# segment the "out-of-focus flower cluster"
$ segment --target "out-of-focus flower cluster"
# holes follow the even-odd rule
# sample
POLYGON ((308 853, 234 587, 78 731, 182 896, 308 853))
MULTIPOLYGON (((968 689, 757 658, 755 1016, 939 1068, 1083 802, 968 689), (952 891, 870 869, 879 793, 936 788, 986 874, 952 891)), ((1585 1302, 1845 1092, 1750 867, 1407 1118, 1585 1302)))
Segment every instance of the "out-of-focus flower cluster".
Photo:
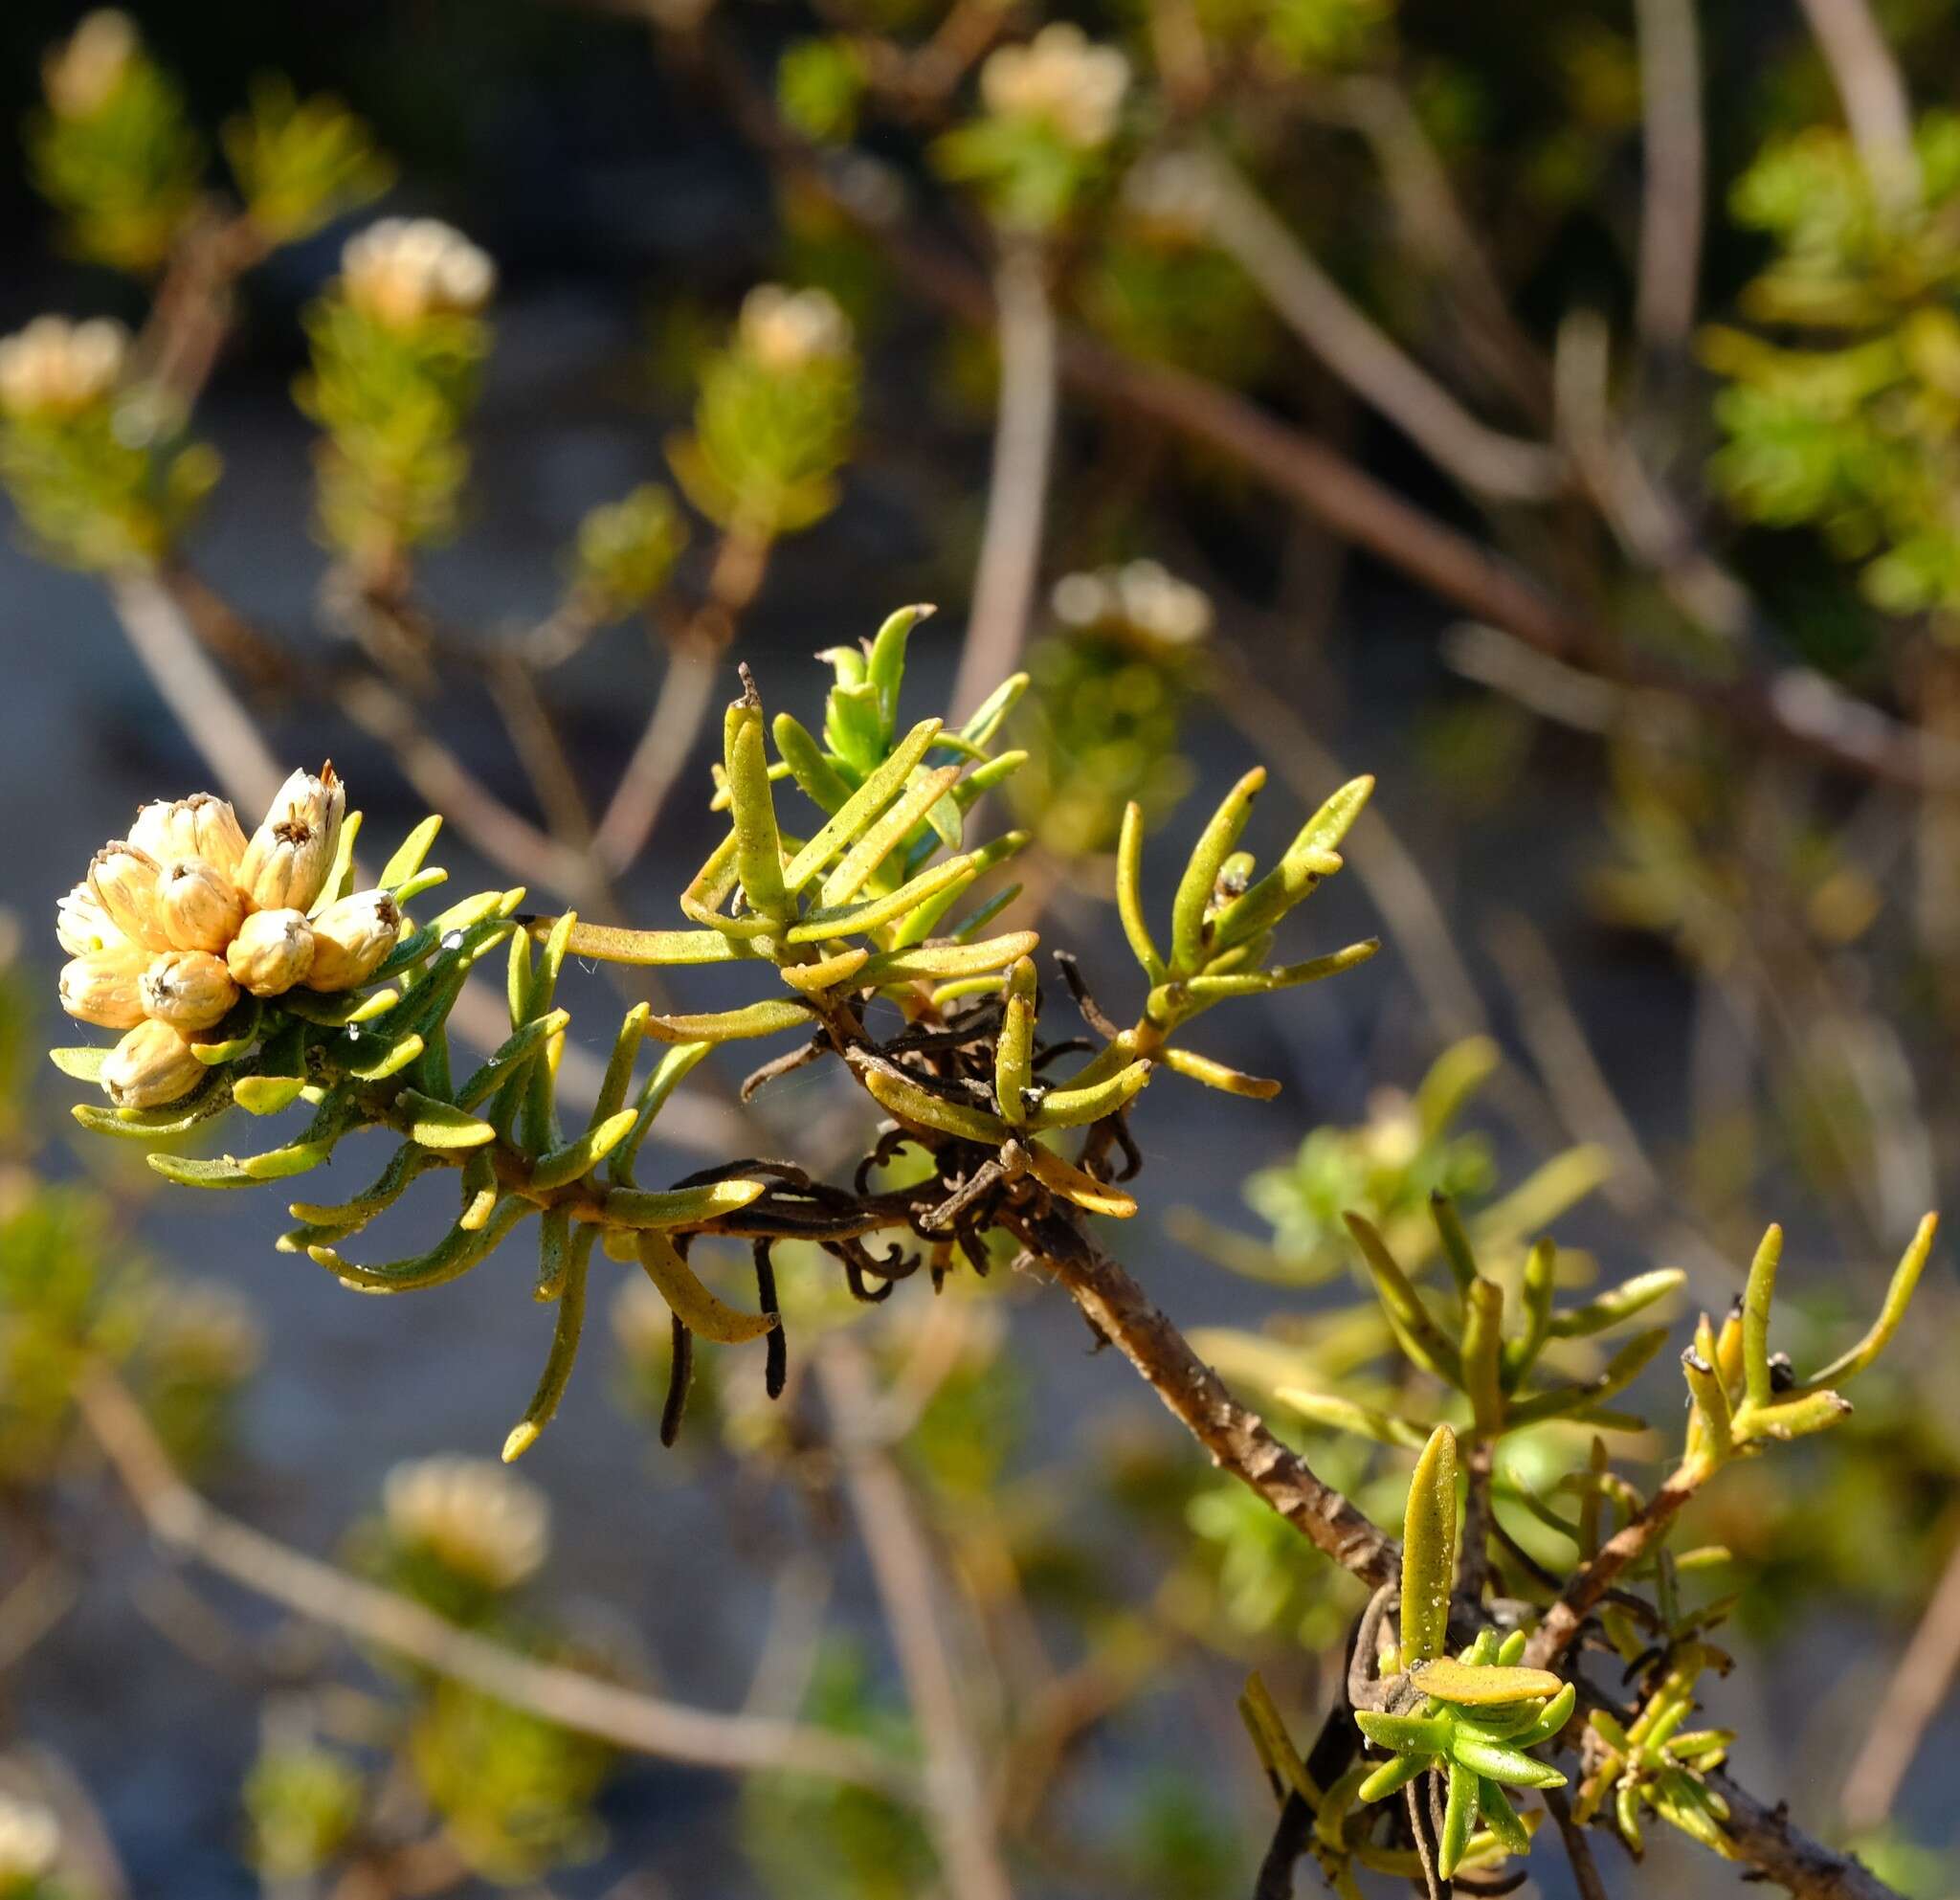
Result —
POLYGON ((342 993, 364 984, 391 950, 401 930, 400 911, 388 892, 373 889, 323 902, 337 857, 346 796, 330 763, 319 774, 296 771, 279 790, 258 829, 247 838, 230 802, 206 794, 144 806, 126 838, 107 844, 59 906, 56 934, 72 959, 62 970, 58 995, 69 1016, 125 1034, 101 1068, 101 1086, 119 1107, 149 1109, 189 1095, 206 1072, 196 1045, 246 996, 275 999, 300 985, 320 993, 342 993))
POLYGON ((0 1793, 0 1900, 53 1900, 54 1889, 48 1884, 57 1867, 62 1848, 62 1831, 54 1812, 41 1804, 0 1793))
POLYGON ((102 318, 79 322, 45 314, 0 342, 0 480, 38 545, 49 557, 81 569, 108 569, 158 560, 188 525, 218 478, 221 463, 210 447, 182 440, 149 389, 130 375, 131 339, 120 324, 102 318))
POLYGON ((1131 79, 1130 62, 1118 48, 1091 44, 1079 27, 1063 21, 1045 26, 1029 44, 999 47, 983 63, 979 82, 982 101, 988 111, 999 117, 1037 123, 1077 150, 1093 151, 1111 143, 1131 79))
POLYGON ((693 430, 669 441, 669 458, 690 501, 729 534, 759 542, 807 528, 832 511, 838 498, 836 475, 846 459, 858 408, 859 368, 849 319, 826 290, 763 284, 746 297, 730 342, 702 363, 693 430))
POLYGON ((195 209, 207 156, 204 142, 191 124, 179 85, 147 55, 133 20, 121 11, 103 10, 86 14, 67 41, 51 51, 43 63, 44 108, 29 122, 29 153, 36 185, 65 216, 69 244, 83 257, 117 268, 146 275, 160 266, 195 209))
POLYGON ((1150 819, 1160 816, 1189 788, 1190 769, 1177 750, 1183 712, 1197 682, 1197 656, 1213 624, 1207 596, 1151 560, 1071 574, 1057 582, 1051 600, 1058 630, 1035 644, 1028 659, 1033 682, 1025 728, 1030 762, 1009 785, 1016 815, 1053 852, 1071 857, 1112 850, 1125 803, 1137 801, 1150 819))
POLYGON ((356 235, 344 246, 341 276, 305 314, 312 362, 296 391, 301 406, 326 432, 318 456, 318 504, 322 533, 368 577, 385 577, 405 550, 447 536, 457 525, 469 459, 460 436, 477 395, 492 337, 484 314, 497 283, 489 257, 460 234, 434 219, 386 218, 356 235))
POLYGON ((1130 60, 1117 48, 1094 44, 1071 22, 1049 23, 1028 44, 1001 46, 989 55, 979 73, 981 115, 946 134, 934 147, 935 160, 947 177, 976 185, 996 217, 1008 227, 1040 232, 1062 222, 1083 190, 1100 177, 1103 156, 1116 141, 1131 81, 1130 60))
POLYGON ((540 1570, 549 1551, 550 1512, 543 1492, 498 1463, 458 1456, 439 1456, 396 1465, 388 1475, 383 1487, 383 1517, 390 1537, 399 1553, 434 1563, 458 1578, 493 1594, 511 1590, 540 1570))

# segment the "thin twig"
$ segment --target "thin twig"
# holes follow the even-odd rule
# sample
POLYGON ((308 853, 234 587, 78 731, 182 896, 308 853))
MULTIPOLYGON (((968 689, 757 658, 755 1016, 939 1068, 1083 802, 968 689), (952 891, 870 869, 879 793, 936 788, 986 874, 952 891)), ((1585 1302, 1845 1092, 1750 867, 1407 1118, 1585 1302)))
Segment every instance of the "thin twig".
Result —
POLYGON ((1734 1289, 1734 1268, 1726 1256, 1674 1212, 1675 1204, 1592 1051, 1577 1015, 1567 998, 1556 960, 1537 929, 1521 914, 1506 911, 1496 919, 1486 935, 1492 954, 1510 984, 1522 1034, 1550 1099, 1573 1138, 1601 1145, 1613 1155, 1614 1169, 1602 1192, 1626 1214, 1655 1218, 1662 1243, 1694 1259, 1702 1282, 1726 1300, 1734 1289))
POLYGON ((178 601, 156 576, 145 570, 127 570, 109 577, 110 598, 126 639, 171 713, 232 799, 252 812, 267 806, 285 776, 251 718, 204 650, 178 601))
POLYGON ((1115 1345, 1221 1468, 1253 1490, 1325 1554, 1368 1584, 1378 1587, 1399 1576, 1399 1548, 1342 1493, 1323 1482, 1302 1458, 1277 1440, 1257 1414, 1239 1402, 1125 1269, 1083 1237, 1075 1246, 1043 1247, 1037 1262, 1062 1285, 1102 1338, 1115 1345))
MULTIPOLYGON (((1548 371, 1539 347, 1513 316, 1500 279, 1459 199, 1449 168, 1430 138, 1421 115, 1403 84, 1390 77, 1366 72, 1342 79, 1330 92, 1334 115, 1368 141, 1412 249, 1428 268, 1448 274, 1451 320, 1464 324, 1464 340, 1489 377, 1535 421, 1548 421, 1551 412, 1548 371)), ((1320 101, 1319 91, 1306 94, 1309 105, 1320 101)))
POLYGON ((1683 1464, 1648 1499, 1642 1509, 1574 1575, 1558 1599, 1549 1607, 1526 1646, 1525 1661, 1532 1667, 1552 1668, 1576 1640, 1590 1612, 1603 1599, 1621 1575, 1662 1538, 1681 1510, 1700 1486, 1703 1471, 1683 1464))
POLYGON ((1542 1790, 1541 1798, 1559 1830, 1572 1872, 1574 1883, 1581 1900, 1608 1900, 1607 1890, 1584 1831, 1573 1820, 1570 1804, 1561 1789, 1542 1790))
POLYGON ((225 1515, 184 1484, 129 1392, 108 1369, 97 1366, 76 1388, 81 1416, 153 1534, 165 1546, 297 1614, 403 1657, 510 1705, 626 1750, 732 1772, 792 1771, 862 1786, 903 1801, 919 1799, 917 1779, 905 1765, 849 1736, 772 1717, 724 1714, 689 1708, 564 1667, 535 1662, 450 1622, 420 1604, 305 1555, 225 1515))
POLYGON ((1799 0, 1827 67, 1876 195, 1892 212, 1902 212, 1919 200, 1921 182, 1913 143, 1911 105, 1904 76, 1866 0, 1799 0))
POLYGON ((1860 1834, 1884 1823, 1928 1728, 1960 1673, 1960 1544, 1956 1544, 1922 1618, 1873 1716, 1862 1746, 1844 1782, 1839 1805, 1846 1827, 1860 1834))
POLYGON ((453 752, 431 734, 409 701, 377 675, 347 680, 337 694, 341 709, 350 721, 387 747, 397 768, 423 799, 506 873, 576 896, 583 893, 590 882, 585 860, 505 804, 453 752))
POLYGON ((1214 150, 1191 161, 1203 166, 1210 234, 1261 289, 1275 309, 1306 346, 1361 397, 1384 414, 1471 493, 1501 501, 1542 501, 1557 493, 1564 481, 1556 451, 1503 435, 1480 421, 1356 306, 1234 168, 1214 150))
POLYGON ((667 798, 689 759, 713 698, 717 655, 679 645, 672 650, 649 720, 594 833, 593 851, 600 862, 615 875, 624 872, 639 855, 656 825, 667 798))
POLYGON ((995 276, 1000 388, 986 516, 965 643, 949 704, 954 721, 972 713, 995 684, 1014 671, 1026 635, 1040 560, 1057 409, 1056 325, 1044 280, 1045 262, 1040 248, 1030 240, 1006 243, 995 276))
POLYGON ((1719 1769, 1708 1775, 1709 1785, 1726 1801, 1728 1812, 1723 1827, 1739 1859, 1748 1864, 1755 1875, 1780 1885, 1801 1900, 1904 1900, 1896 1889, 1872 1873, 1855 1855, 1844 1854, 1819 1842, 1791 1820, 1786 1803, 1765 1804, 1719 1769))
POLYGON ((1635 0, 1640 67, 1644 169, 1636 309, 1638 333, 1649 349, 1676 360, 1686 348, 1695 318, 1704 219, 1704 143, 1702 111, 1702 73, 1694 0, 1635 0))
POLYGON ((945 1593, 902 1479, 886 1452, 860 1429, 877 1410, 877 1397, 863 1351, 848 1333, 837 1332, 824 1342, 816 1365, 844 1469, 845 1484, 926 1754, 925 1786, 942 1871, 953 1900, 1012 1900, 1013 1889, 1000 1856, 991 1813, 936 1603, 945 1593))

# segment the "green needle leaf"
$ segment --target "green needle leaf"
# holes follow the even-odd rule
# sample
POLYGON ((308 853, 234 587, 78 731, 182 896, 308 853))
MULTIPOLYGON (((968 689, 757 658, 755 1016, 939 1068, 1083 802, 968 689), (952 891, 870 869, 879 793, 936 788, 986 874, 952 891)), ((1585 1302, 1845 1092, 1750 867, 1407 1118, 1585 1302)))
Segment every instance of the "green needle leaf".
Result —
POLYGON ((1564 1786, 1568 1777, 1555 1768, 1504 1744, 1477 1738, 1459 1726, 1453 1742, 1455 1759, 1476 1773, 1505 1785, 1541 1789, 1564 1786))
POLYGON ((1744 1373, 1748 1402, 1760 1407, 1772 1401, 1773 1390, 1768 1341, 1771 1313, 1783 1237, 1780 1227, 1773 1224, 1767 1229, 1751 1263, 1744 1296, 1743 1321, 1744 1373))
POLYGON ((1492 1664, 1470 1664, 1446 1656, 1441 1656, 1411 1670, 1414 1687, 1436 1699, 1473 1709, 1498 1708, 1524 1702, 1533 1702, 1559 1695, 1565 1687, 1556 1675, 1547 1670, 1492 1664))
POLYGON ((1149 1084, 1155 1063, 1140 1059, 1109 1077, 1087 1085, 1051 1090, 1041 1101, 1030 1119, 1030 1126, 1042 1130, 1080 1126, 1101 1121, 1123 1107, 1149 1084))
POLYGON ((414 827, 384 866, 376 882, 377 887, 392 891, 415 876, 420 870, 444 822, 439 816, 431 816, 414 827))
POLYGON ((868 1067, 862 1073, 863 1084, 876 1101, 901 1122, 996 1147, 1009 1138, 1013 1130, 1001 1118, 979 1107, 944 1099, 911 1079, 883 1068, 868 1067))
POLYGON ((1892 1278, 1879 1316, 1864 1337, 1854 1347, 1806 1381, 1802 1391, 1808 1393, 1834 1386, 1865 1370, 1890 1341, 1902 1322, 1927 1262, 1937 1231, 1938 1216, 1930 1213, 1922 1219, 1892 1278))
POLYGON ((1264 768, 1255 768, 1241 777, 1215 811, 1189 858, 1172 901, 1170 970, 1174 975, 1192 976, 1199 972, 1205 959, 1205 923, 1211 909, 1220 869, 1236 843, 1266 777, 1264 768))
POLYGON ((1009 969, 1005 989, 1006 1003, 1003 1023, 996 1039, 995 1098, 1000 1116, 1012 1126, 1018 1126, 1028 1118, 1026 1097, 1033 1082, 1032 1058, 1036 1013, 1036 972, 1033 960, 1023 956, 1009 969))
POLYGON ((1460 1866, 1468 1845, 1478 1808, 1477 1792, 1479 1777, 1460 1762, 1453 1760, 1449 1763, 1444 1819, 1438 1841, 1438 1872, 1444 1881, 1452 1879, 1460 1866))
POLYGON ((743 696, 729 704, 724 717, 724 765, 730 793, 736 868, 749 909, 763 919, 783 920, 794 908, 784 883, 782 853, 766 757, 762 703, 746 666, 742 668, 743 696))
POLYGON ((588 1229, 575 1238, 566 1250, 561 1289, 557 1298, 553 1336, 545 1367, 533 1396, 519 1424, 507 1436, 501 1454, 503 1463, 512 1463, 533 1444, 555 1414, 575 1364, 585 1320, 590 1262, 595 1231, 588 1229))
POLYGON ((531 1171, 531 1187, 546 1192, 582 1177, 615 1149, 633 1129, 637 1120, 637 1109, 621 1109, 568 1143, 539 1157, 531 1171))
POLYGON ((416 1290, 456 1280, 484 1260, 523 1218, 535 1211, 532 1202, 513 1195, 499 1201, 489 1218, 476 1229, 457 1224, 434 1246, 423 1254, 374 1267, 347 1262, 331 1246, 308 1246, 308 1256, 342 1281, 364 1290, 388 1293, 416 1290))
MULTIPOLYGON (((811 839, 793 855, 783 875, 786 887, 798 892, 838 853, 854 845, 905 787, 906 781, 941 731, 941 723, 936 717, 916 725, 891 755, 853 792, 811 839)), ((892 846, 887 842, 862 875, 867 876, 892 846)), ((901 827, 897 838, 911 830, 916 818, 901 827)))
POLYGON ((1437 1425, 1414 1466, 1405 1513, 1400 1616, 1402 1667, 1406 1669, 1437 1660, 1446 1650, 1450 1605, 1455 1582, 1458 1539, 1457 1450, 1455 1436, 1447 1425, 1437 1425))
POLYGON ((496 1130, 493 1126, 450 1104, 438 1102, 412 1089, 403 1089, 398 1102, 411 1117, 410 1138, 421 1147, 435 1150, 454 1150, 477 1147, 496 1140, 496 1130))
POLYGON ((739 1177, 681 1189, 655 1192, 620 1187, 610 1188, 604 1204, 608 1224, 636 1229, 679 1227, 700 1229, 724 1217, 740 1212, 767 1191, 766 1182, 739 1177))
POLYGON ((690 1330, 714 1342, 734 1345, 756 1339, 770 1331, 780 1322, 776 1314, 746 1312, 724 1304, 702 1284, 664 1233, 651 1228, 637 1236, 637 1252, 644 1270, 674 1312, 690 1330))
POLYGON ((1152 986, 1166 982, 1169 970, 1152 938, 1147 919, 1141 883, 1144 816, 1141 805, 1132 800, 1125 807, 1119 838, 1116 866, 1116 893, 1120 921, 1133 953, 1152 986))
POLYGON ((676 1043, 710 1043, 753 1039, 811 1027, 814 1021, 808 1007, 798 1000, 768 999, 728 1012, 678 1016, 650 1015, 647 1023, 648 1034, 657 1039, 676 1043))

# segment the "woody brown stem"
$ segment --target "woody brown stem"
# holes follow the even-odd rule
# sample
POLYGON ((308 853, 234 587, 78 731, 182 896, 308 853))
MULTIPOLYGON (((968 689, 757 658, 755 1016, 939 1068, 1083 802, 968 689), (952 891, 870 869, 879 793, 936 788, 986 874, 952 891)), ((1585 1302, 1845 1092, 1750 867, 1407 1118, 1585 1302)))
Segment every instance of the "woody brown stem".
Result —
POLYGON ((1246 1486, 1325 1554, 1364 1581, 1378 1587, 1399 1576, 1399 1548, 1342 1493, 1322 1481, 1303 1459, 1276 1439, 1258 1416, 1235 1398, 1216 1373, 1202 1360, 1129 1273, 1076 1229, 1040 1235, 1035 1246, 1040 1264, 1063 1286, 1102 1337, 1114 1344, 1220 1468, 1246 1486))

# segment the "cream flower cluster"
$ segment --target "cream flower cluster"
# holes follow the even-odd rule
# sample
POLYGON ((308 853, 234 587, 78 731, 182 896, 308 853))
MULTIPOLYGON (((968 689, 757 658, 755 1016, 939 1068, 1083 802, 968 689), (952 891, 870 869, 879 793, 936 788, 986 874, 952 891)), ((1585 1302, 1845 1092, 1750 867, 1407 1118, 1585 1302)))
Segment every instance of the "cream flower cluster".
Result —
POLYGON ((390 329, 412 329, 435 314, 475 315, 482 310, 495 291, 496 268, 489 257, 456 229, 436 219, 388 217, 378 220, 346 241, 342 257, 342 287, 348 303, 390 329))
POLYGON ((17 416, 63 416, 77 414, 110 395, 123 377, 129 345, 128 332, 113 320, 94 319, 78 324, 53 314, 36 317, 22 330, 0 341, 0 414, 17 416))
POLYGON ((54 1813, 43 1805, 0 1793, 0 1896, 30 1889, 53 1871, 61 1852, 61 1830, 54 1813))
POLYGON ((514 1588, 542 1567, 550 1547, 549 1505, 541 1491, 495 1462, 454 1455, 440 1455, 395 1465, 383 1482, 383 1515, 390 1535, 399 1546, 427 1554, 448 1570, 496 1591, 514 1588))
POLYGON ((744 300, 738 319, 738 336, 743 348, 767 369, 789 374, 816 362, 841 361, 850 357, 853 342, 852 324, 835 300, 824 289, 809 288, 792 291, 779 284, 759 284, 744 300))
POLYGON ((1029 44, 1002 46, 988 56, 980 73, 981 96, 989 111, 1000 117, 1036 122, 1047 125, 1063 143, 1080 151, 1094 151, 1108 144, 1116 132, 1120 111, 1130 82, 1130 63, 1119 49, 1092 44, 1078 26, 1063 22, 1045 26, 1029 44))
POLYGON ((50 107, 63 119, 88 119, 108 102, 122 83, 139 51, 140 35, 129 14, 116 9, 100 9, 84 16, 68 39, 49 55, 43 65, 43 82, 50 107))
POLYGON ((193 1038, 215 1027, 244 994, 274 998, 298 986, 331 994, 365 983, 392 949, 402 928, 399 907, 378 888, 340 898, 311 915, 335 861, 346 797, 330 763, 318 774, 298 771, 282 785, 258 829, 248 839, 230 802, 209 794, 145 805, 125 838, 107 844, 58 907, 57 936, 71 957, 58 981, 62 1008, 81 1021, 126 1032, 102 1067, 102 1084, 116 1106, 136 1108, 163 1106, 187 1095, 206 1072, 191 1045, 193 1038))
POLYGON ((1070 573, 1057 583, 1052 595, 1053 610, 1064 624, 1080 630, 1115 624, 1146 639, 1165 645, 1183 646, 1203 638, 1214 622, 1210 599, 1198 589, 1179 579, 1154 561, 1138 560, 1120 567, 1070 573))

